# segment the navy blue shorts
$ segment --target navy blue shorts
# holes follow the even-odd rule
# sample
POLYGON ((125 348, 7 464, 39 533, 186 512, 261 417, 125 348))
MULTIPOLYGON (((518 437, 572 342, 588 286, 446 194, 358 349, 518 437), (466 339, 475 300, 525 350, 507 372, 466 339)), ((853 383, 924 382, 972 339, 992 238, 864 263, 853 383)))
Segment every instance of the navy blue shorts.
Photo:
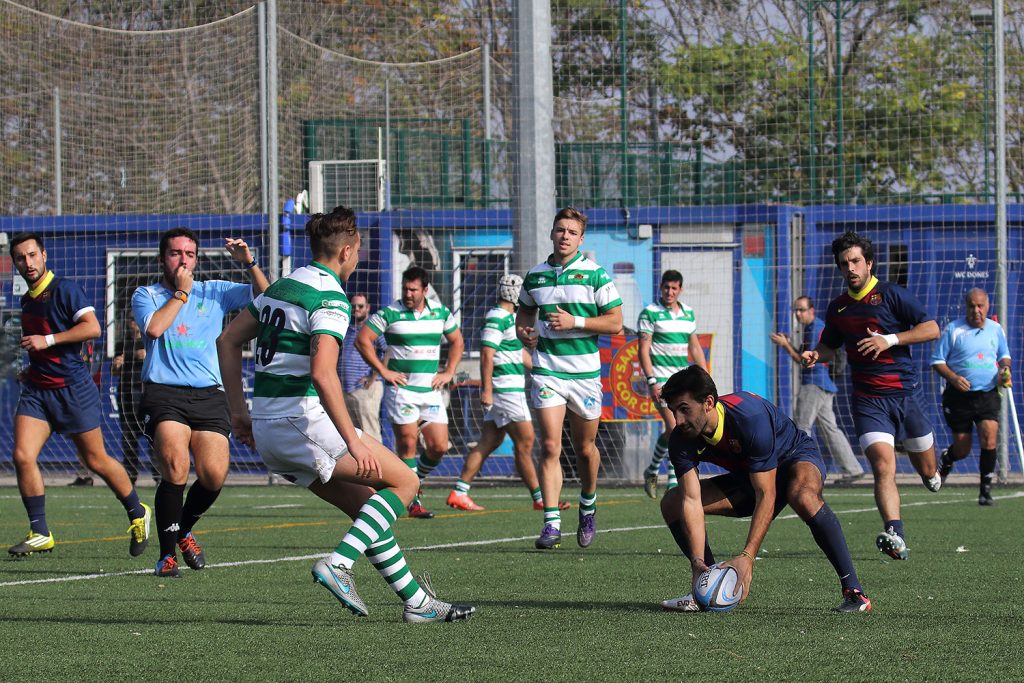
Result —
POLYGON ((930 435, 933 430, 930 422, 923 411, 915 394, 893 397, 879 397, 853 396, 852 406, 855 428, 858 437, 871 433, 883 433, 892 435, 896 440, 905 439, 914 439, 930 435))
MULTIPOLYGON (((737 517, 748 517, 752 515, 756 501, 755 493, 750 481, 749 472, 730 472, 712 477, 708 481, 716 486, 730 502, 737 517)), ((787 494, 793 475, 794 465, 798 462, 809 462, 818 468, 823 483, 826 476, 824 463, 819 453, 804 453, 779 465, 776 471, 776 497, 773 518, 779 514, 789 503, 787 494)))
POLYGON ((102 415, 99 390, 90 377, 62 388, 52 389, 41 389, 29 383, 24 384, 15 413, 47 421, 54 432, 62 434, 77 434, 92 431, 100 426, 102 415))

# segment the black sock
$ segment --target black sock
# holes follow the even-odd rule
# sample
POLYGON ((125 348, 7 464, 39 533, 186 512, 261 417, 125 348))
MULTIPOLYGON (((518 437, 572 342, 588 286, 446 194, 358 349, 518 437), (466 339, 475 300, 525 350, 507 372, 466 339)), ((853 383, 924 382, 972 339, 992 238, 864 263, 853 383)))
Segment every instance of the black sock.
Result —
POLYGON ((180 528, 178 532, 179 538, 185 538, 201 517, 212 505, 220 494, 221 489, 211 491, 205 487, 197 480, 189 489, 182 512, 180 528))
POLYGON ((839 577, 843 589, 851 588, 862 591, 841 526, 835 514, 828 505, 824 504, 820 510, 811 519, 806 522, 816 543, 825 554, 839 577))
POLYGON ((982 491, 986 493, 991 486, 996 466, 996 449, 981 449, 980 454, 979 469, 982 491))
POLYGON ((896 534, 906 541, 904 525, 901 519, 896 520, 886 520, 883 525, 884 530, 892 529, 896 534))
POLYGON ((124 498, 119 499, 128 514, 129 521, 145 516, 145 511, 138 496, 136 489, 133 487, 130 493, 124 498))
POLYGON ((157 528, 160 545, 160 558, 176 554, 176 547, 182 514, 182 509, 185 484, 173 484, 163 479, 157 487, 154 504, 157 528))
MULTIPOLYGON (((688 537, 685 531, 682 520, 677 520, 667 525, 678 546, 686 557, 692 562, 688 537)), ((708 537, 706 533, 705 538, 704 561, 709 566, 715 563, 714 557, 710 547, 708 537)))

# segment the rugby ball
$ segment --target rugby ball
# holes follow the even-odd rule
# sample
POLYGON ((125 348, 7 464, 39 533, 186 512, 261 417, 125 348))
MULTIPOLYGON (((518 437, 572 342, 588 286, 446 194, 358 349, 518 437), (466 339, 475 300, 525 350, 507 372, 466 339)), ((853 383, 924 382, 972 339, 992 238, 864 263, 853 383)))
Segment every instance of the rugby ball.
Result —
POLYGON ((728 566, 724 567, 714 564, 697 578, 693 587, 693 597, 704 610, 716 612, 723 612, 731 610, 738 605, 742 597, 743 589, 736 570, 728 566))

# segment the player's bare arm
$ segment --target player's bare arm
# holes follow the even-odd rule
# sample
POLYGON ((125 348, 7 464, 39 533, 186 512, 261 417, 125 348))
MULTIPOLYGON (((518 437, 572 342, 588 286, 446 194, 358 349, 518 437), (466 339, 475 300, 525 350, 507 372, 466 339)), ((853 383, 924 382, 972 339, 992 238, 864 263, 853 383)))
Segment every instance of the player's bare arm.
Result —
POLYGON ((776 497, 776 469, 766 472, 750 472, 750 479, 755 495, 755 503, 746 542, 740 554, 725 564, 732 566, 736 569, 742 582, 744 599, 748 596, 752 578, 753 560, 761 546, 772 521, 776 497))
POLYGON ((532 350, 537 347, 537 336, 535 328, 537 321, 538 308, 520 305, 516 313, 516 332, 518 337, 525 347, 532 350))
MULTIPOLYGON (((144 332, 150 339, 158 339, 169 329, 180 311, 185 305, 186 301, 173 295, 161 306, 151 316, 144 332)), ((193 272, 185 265, 180 265, 174 270, 172 284, 175 292, 182 291, 187 296, 191 295, 194 283, 193 272)))
MULTIPOLYGON (((650 356, 650 352, 652 344, 652 335, 645 333, 640 333, 638 340, 638 357, 642 371, 645 377, 652 378, 654 373, 653 366, 650 356)), ((656 401, 660 399, 660 390, 657 383, 651 383, 648 379, 648 392, 652 399, 656 401)))
POLYGON ((593 317, 574 316, 557 305, 556 310, 547 314, 544 319, 553 330, 563 331, 578 329, 597 334, 618 334, 622 329, 622 317, 621 306, 617 306, 603 314, 593 317))
POLYGON ((933 320, 920 323, 903 332, 888 334, 869 328, 867 330, 867 336, 858 341, 857 348, 862 354, 875 360, 880 353, 896 345, 910 345, 936 340, 941 334, 937 323, 933 320))
POLYGON ((310 357, 311 379, 323 407, 348 447, 348 452, 356 462, 356 476, 366 479, 379 480, 382 476, 381 466, 376 455, 360 439, 345 403, 340 379, 337 370, 337 365, 340 352, 340 341, 332 335, 315 334, 310 341, 310 357))
POLYGON ((464 349, 464 340, 460 330, 457 329, 445 335, 449 345, 449 349, 446 366, 444 370, 436 374, 432 381, 432 388, 436 390, 440 389, 453 381, 458 365, 462 357, 464 349))
POLYGON ((696 365, 708 372, 706 356, 703 348, 700 343, 697 333, 694 331, 690 336, 688 342, 688 359, 691 364, 696 365))
POLYGON ((248 308, 244 308, 231 322, 217 339, 218 360, 224 389, 230 411, 233 437, 251 448, 255 448, 252 432, 251 419, 245 399, 242 383, 242 350, 257 335, 259 328, 258 320, 254 318, 248 308))
POLYGON ((480 390, 480 403, 485 408, 489 408, 493 403, 493 374, 495 349, 488 346, 481 346, 480 353, 480 379, 481 383, 480 390))
POLYGON ((98 338, 101 333, 101 327, 94 312, 90 311, 82 315, 78 322, 69 329, 61 332, 57 332, 51 335, 31 335, 23 336, 20 344, 22 348, 28 351, 40 351, 57 344, 77 343, 98 338))
POLYGON ((800 361, 804 368, 812 368, 818 363, 829 363, 834 360, 836 354, 836 350, 820 343, 815 349, 802 352, 800 355, 800 361))
POLYGON ((357 335, 354 345, 356 349, 368 365, 387 382, 397 386, 403 386, 407 384, 407 377, 402 373, 390 370, 382 360, 378 358, 374 348, 374 344, 379 336, 369 325, 364 324, 357 335))
POLYGON ((696 468, 688 471, 679 482, 679 487, 682 492, 681 501, 683 524, 690 544, 692 576, 691 583, 695 582, 698 576, 709 568, 704 561, 704 551, 706 543, 706 536, 705 519, 699 478, 696 468))
POLYGON ((772 342, 782 348, 790 356, 792 360, 798 363, 802 363, 802 359, 801 354, 798 353, 786 335, 780 332, 774 332, 769 335, 772 342))
POLYGON ((244 240, 237 238, 225 238, 225 248, 234 260, 240 263, 245 269, 251 281, 254 295, 263 293, 270 284, 265 274, 255 260, 248 245, 244 240))

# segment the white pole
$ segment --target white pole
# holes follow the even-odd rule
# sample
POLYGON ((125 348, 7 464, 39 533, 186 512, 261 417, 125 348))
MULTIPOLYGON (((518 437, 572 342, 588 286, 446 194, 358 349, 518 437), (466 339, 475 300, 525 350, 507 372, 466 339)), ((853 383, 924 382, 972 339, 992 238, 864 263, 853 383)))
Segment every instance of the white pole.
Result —
POLYGON ((1024 473, 1024 446, 1022 443, 1021 431, 1016 408, 1012 392, 1012 387, 1007 387, 1004 394, 1007 398, 1012 418, 1012 422, 1015 432, 1018 455, 1021 461, 1022 473, 1024 473))
MULTIPOLYGON (((995 154, 996 226, 997 248, 996 281, 996 296, 999 320, 1004 329, 1010 329, 1007 276, 1008 246, 1006 199, 1007 182, 1006 171, 1006 127, 1004 14, 1003 0, 993 0, 993 22, 995 113, 995 154)), ((1009 459, 1006 450, 1006 430, 1002 428, 999 441, 999 479, 1005 482, 1009 469, 1009 459)))

